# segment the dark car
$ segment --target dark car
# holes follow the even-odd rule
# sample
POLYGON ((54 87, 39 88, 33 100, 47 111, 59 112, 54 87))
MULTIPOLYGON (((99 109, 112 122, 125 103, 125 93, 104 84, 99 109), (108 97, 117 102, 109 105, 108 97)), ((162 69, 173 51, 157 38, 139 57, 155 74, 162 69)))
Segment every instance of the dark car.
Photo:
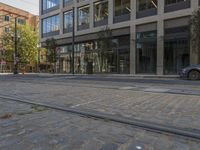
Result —
POLYGON ((196 65, 192 65, 182 69, 180 73, 180 77, 182 78, 186 78, 192 80, 199 80, 200 78, 200 64, 196 65))

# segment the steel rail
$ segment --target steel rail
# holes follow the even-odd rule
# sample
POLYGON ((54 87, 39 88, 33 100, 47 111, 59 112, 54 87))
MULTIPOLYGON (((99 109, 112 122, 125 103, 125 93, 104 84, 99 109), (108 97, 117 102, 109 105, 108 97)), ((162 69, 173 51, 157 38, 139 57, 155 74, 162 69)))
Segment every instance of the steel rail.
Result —
POLYGON ((32 105, 36 105, 44 107, 55 110, 62 111, 69 113, 74 114, 81 116, 92 118, 100 119, 104 120, 109 121, 120 123, 133 126, 139 128, 149 131, 159 133, 177 135, 175 136, 180 136, 191 139, 200 141, 200 130, 192 130, 181 128, 178 127, 165 125, 151 122, 140 120, 129 118, 118 116, 97 112, 85 111, 63 107, 53 105, 49 104, 42 103, 29 101, 30 100, 23 100, 20 98, 11 97, 3 95, 0 95, 0 100, 5 100, 18 102, 27 104, 32 105))

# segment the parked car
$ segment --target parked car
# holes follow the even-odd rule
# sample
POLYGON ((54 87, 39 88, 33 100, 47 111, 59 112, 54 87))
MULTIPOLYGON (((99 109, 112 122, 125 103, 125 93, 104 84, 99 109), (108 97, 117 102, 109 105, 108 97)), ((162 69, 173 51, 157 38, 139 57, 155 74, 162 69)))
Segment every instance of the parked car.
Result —
POLYGON ((182 69, 180 73, 180 77, 182 78, 186 78, 192 80, 200 80, 200 64, 196 65, 192 65, 182 69))

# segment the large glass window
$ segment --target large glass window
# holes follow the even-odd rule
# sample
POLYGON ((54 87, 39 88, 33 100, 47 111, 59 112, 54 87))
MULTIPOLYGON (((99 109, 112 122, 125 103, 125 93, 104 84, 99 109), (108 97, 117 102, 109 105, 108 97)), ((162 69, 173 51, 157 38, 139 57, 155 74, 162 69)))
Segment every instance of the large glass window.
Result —
POLYGON ((165 0, 165 5, 167 5, 177 3, 187 1, 185 0, 165 0))
POLYGON ((165 0, 165 12, 170 12, 183 9, 190 8, 190 0, 165 0))
POLYGON ((26 23, 25 19, 18 18, 17 20, 18 24, 23 25, 26 23))
POLYGON ((56 6, 59 5, 60 0, 43 0, 43 10, 46 10, 56 6))
POLYGON ((137 0, 137 11, 147 10, 148 9, 157 8, 157 0, 137 0))
POLYGON ((72 31, 73 23, 73 12, 71 11, 67 11, 69 12, 65 12, 64 15, 64 28, 65 32, 71 32, 72 31))
POLYGON ((101 1, 94 3, 95 7, 95 22, 96 22, 107 19, 108 17, 108 1, 107 0, 105 1, 101 1))
POLYGON ((189 65, 189 60, 190 48, 188 32, 189 31, 187 26, 182 26, 184 27, 178 27, 166 29, 165 30, 164 55, 164 73, 167 74, 178 74, 181 69, 189 65))
POLYGON ((130 0, 115 0, 115 11, 114 9, 115 13, 115 16, 120 16, 128 14, 130 14, 131 10, 130 7, 130 0))
POLYGON ((78 9, 78 26, 82 26, 87 25, 85 26, 89 25, 89 14, 90 16, 89 11, 89 6, 85 6, 78 9))
POLYGON ((146 73, 155 74, 156 72, 156 65, 157 43, 156 36, 157 38, 157 32, 155 31, 150 31, 146 32, 138 32, 137 35, 137 41, 136 45, 137 51, 137 73, 146 73))
POLYGON ((59 15, 55 15, 57 16, 52 16, 48 18, 43 19, 42 22, 42 32, 44 36, 45 34, 57 31, 59 31, 60 27, 58 26, 60 26, 59 15))

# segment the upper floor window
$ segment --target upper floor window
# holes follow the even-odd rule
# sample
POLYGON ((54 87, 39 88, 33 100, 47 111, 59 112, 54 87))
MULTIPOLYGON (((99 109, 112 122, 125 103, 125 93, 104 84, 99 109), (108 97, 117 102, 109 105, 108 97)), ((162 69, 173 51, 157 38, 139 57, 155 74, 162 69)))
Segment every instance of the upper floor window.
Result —
POLYGON ((89 11, 89 6, 85 6, 78 9, 78 26, 85 25, 89 24, 89 14, 90 16, 89 11))
POLYGON ((81 2, 86 0, 77 0, 77 2, 81 2))
POLYGON ((43 0, 43 10, 46 10, 59 5, 60 0, 43 0))
POLYGON ((164 10, 165 12, 169 12, 185 9, 190 8, 190 0, 165 0, 165 6, 164 10))
POLYGON ((157 0, 137 0, 137 10, 140 11, 146 10, 149 9, 157 8, 157 0))
POLYGON ((107 19, 108 17, 108 1, 106 0, 102 1, 101 1, 94 3, 95 9, 95 22, 107 19))
POLYGON ((18 18, 17 21, 18 24, 23 25, 24 25, 26 21, 24 20, 26 19, 22 19, 18 18))
POLYGON ((9 27, 5 27, 5 30, 4 30, 7 34, 9 31, 9 27))
POLYGON ((167 5, 177 3, 187 1, 185 0, 165 0, 165 5, 167 5))
POLYGON ((53 16, 43 19, 42 22, 42 33, 44 34, 56 31, 59 31, 60 27, 60 22, 59 15, 55 15, 57 16, 53 16))
POLYGON ((4 18, 4 21, 10 21, 10 16, 6 15, 4 18))
POLYGON ((65 12, 64 15, 64 28, 65 32, 71 32, 72 31, 73 23, 73 14, 72 9, 71 11, 65 12))
POLYGON ((73 0, 64 0, 64 6, 66 6, 73 3, 73 0))
POLYGON ((120 16, 128 14, 130 14, 131 11, 130 6, 130 0, 115 0, 115 9, 114 7, 115 16, 120 16))

